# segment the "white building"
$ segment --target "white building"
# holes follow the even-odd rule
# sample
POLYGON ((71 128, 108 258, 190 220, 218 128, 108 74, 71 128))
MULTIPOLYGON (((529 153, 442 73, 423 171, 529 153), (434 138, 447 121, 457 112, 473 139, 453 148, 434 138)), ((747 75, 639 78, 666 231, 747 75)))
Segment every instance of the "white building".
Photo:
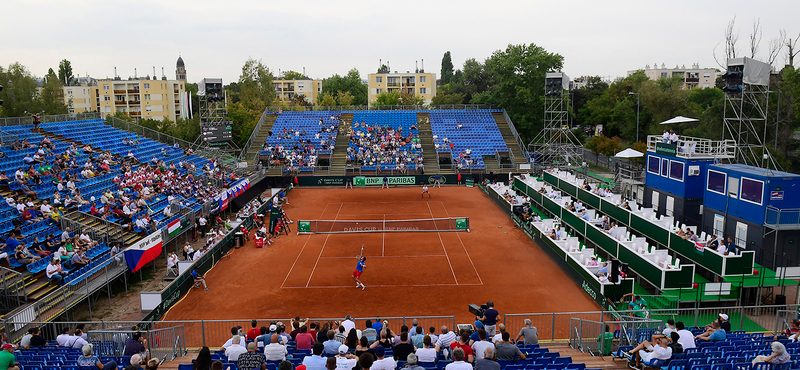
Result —
MULTIPOLYGON (((660 67, 656 63, 652 69, 648 63, 645 68, 640 70, 644 71, 648 78, 652 80, 657 80, 661 78, 670 78, 676 76, 680 76, 683 80, 683 89, 704 88, 709 88, 714 87, 717 75, 717 70, 712 68, 700 68, 698 64, 693 64, 690 68, 686 68, 685 65, 680 67, 676 65, 675 68, 667 68, 663 62, 660 67)), ((626 74, 629 76, 639 70, 629 70, 626 74)))

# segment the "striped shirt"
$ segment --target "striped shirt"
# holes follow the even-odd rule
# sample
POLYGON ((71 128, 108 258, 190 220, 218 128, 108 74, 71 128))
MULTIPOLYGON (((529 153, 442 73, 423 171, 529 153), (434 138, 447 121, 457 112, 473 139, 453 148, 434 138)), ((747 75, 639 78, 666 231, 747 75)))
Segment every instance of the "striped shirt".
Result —
POLYGON ((454 332, 452 331, 447 332, 449 333, 444 333, 438 336, 438 340, 436 341, 435 345, 440 347, 441 348, 449 348, 450 344, 454 342, 456 340, 456 336, 454 332))

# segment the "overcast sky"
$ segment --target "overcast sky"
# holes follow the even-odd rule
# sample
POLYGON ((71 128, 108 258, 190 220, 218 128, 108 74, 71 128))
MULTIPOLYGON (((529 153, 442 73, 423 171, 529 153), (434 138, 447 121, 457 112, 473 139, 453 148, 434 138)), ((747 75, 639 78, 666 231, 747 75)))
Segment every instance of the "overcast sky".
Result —
POLYGON ((762 56, 766 54, 769 41, 783 29, 796 36, 800 30, 796 17, 800 8, 798 0, 762 1, 599 1, 595 0, 575 1, 471 1, 362 1, 148 0, 2 0, 0 64, 6 67, 15 60, 27 66, 35 75, 41 76, 65 58, 71 61, 76 75, 104 78, 114 76, 114 66, 121 77, 151 74, 155 65, 159 77, 163 66, 168 78, 175 79, 175 63, 180 53, 185 62, 190 83, 206 77, 221 77, 226 84, 237 79, 247 58, 261 59, 276 75, 279 70, 304 70, 313 78, 325 78, 335 73, 343 74, 355 66, 364 78, 379 67, 379 59, 388 60, 393 71, 415 70, 415 61, 424 59, 426 71, 439 74, 442 54, 449 49, 457 69, 467 57, 482 60, 510 44, 534 43, 565 57, 564 72, 570 76, 597 75, 613 78, 649 64, 717 66, 712 54, 716 44, 720 53, 724 30, 729 19, 736 15, 740 36, 739 49, 745 53, 754 18, 760 18, 763 30, 762 56))

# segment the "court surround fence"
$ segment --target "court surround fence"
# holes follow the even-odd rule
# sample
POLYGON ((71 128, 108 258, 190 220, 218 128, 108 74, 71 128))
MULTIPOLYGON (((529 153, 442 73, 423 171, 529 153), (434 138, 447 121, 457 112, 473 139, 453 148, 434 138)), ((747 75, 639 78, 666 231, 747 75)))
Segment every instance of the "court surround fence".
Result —
POLYGON ((327 234, 350 233, 375 233, 398 232, 438 232, 469 231, 469 218, 465 217, 450 217, 442 218, 399 220, 386 219, 380 220, 298 220, 298 234, 327 234))

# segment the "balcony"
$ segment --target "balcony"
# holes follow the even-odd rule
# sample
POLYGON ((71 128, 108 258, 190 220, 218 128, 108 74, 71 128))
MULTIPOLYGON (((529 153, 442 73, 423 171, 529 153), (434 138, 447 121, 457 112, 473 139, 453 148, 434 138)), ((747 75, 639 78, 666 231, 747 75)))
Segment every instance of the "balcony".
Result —
POLYGON ((176 94, 179 94, 180 92, 180 90, 174 90, 175 95, 176 94))
POLYGON ((115 105, 126 105, 126 101, 115 101, 115 105))
POLYGON ((699 82, 699 78, 697 77, 687 77, 686 79, 685 77, 685 82, 690 83, 695 83, 699 82))
POLYGON ((114 90, 114 94, 126 94, 127 91, 125 90, 114 90))
POLYGON ((131 112, 128 114, 132 117, 141 117, 141 112, 131 112))
POLYGON ((131 89, 127 90, 128 93, 132 93, 137 94, 141 91, 138 89, 131 89))
POLYGON ((139 100, 130 100, 132 101, 128 101, 129 105, 137 105, 141 104, 141 101, 139 100))
POLYGON ((391 87, 398 87, 402 84, 395 82, 390 82, 386 84, 388 85, 386 86, 391 87))
POLYGON ((174 102, 177 104, 181 103, 180 102, 180 100, 175 100, 174 102))
POLYGON ((407 82, 402 85, 405 86, 411 87, 415 86, 415 83, 413 82, 407 82))

